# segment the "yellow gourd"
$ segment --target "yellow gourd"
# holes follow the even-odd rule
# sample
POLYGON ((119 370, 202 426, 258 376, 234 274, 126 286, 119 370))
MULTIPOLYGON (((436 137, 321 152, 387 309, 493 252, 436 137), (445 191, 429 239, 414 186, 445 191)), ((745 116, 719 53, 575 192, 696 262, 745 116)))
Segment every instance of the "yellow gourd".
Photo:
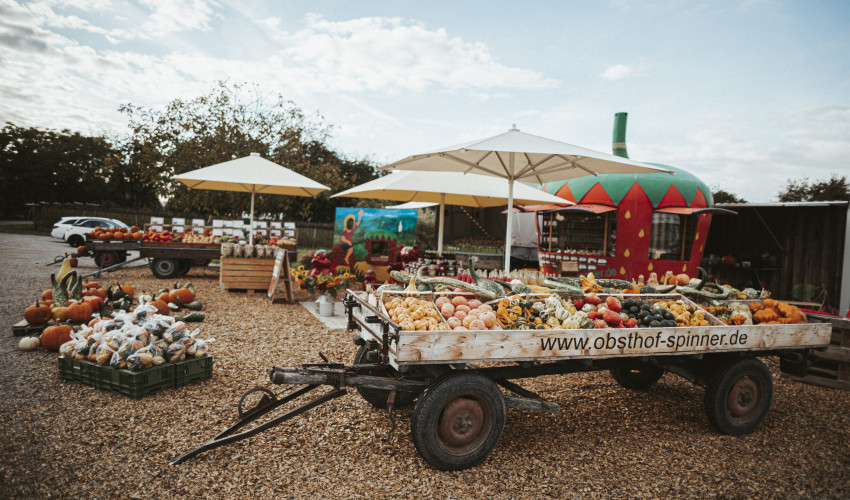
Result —
POLYGON ((57 282, 61 282, 62 278, 72 270, 69 258, 65 258, 59 271, 57 274, 57 282))

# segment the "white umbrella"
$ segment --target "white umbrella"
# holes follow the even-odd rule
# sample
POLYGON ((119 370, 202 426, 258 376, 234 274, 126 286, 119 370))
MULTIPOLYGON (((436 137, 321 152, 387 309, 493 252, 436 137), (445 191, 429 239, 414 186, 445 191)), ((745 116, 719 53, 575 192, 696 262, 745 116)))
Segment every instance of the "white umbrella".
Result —
POLYGON ((256 193, 314 197, 322 191, 329 190, 328 187, 282 166, 261 157, 259 153, 251 153, 251 155, 173 176, 171 178, 180 181, 190 189, 220 190, 251 193, 251 200, 249 242, 253 244, 254 201, 256 193))
MULTIPOLYGON (((495 177, 455 172, 439 172, 406 171, 392 173, 331 196, 378 199, 411 202, 425 202, 440 203, 440 223, 438 231, 438 253, 442 254, 444 226, 444 210, 446 204, 479 207, 490 207, 506 205, 508 201, 506 194, 511 191, 507 180, 495 177)), ((524 204, 547 203, 571 205, 575 203, 520 183, 514 186, 513 202, 524 204)), ((505 245, 511 245, 509 239, 505 245)))
MULTIPOLYGON (((616 173, 673 173, 667 170, 616 156, 521 132, 515 127, 505 133, 409 157, 379 168, 386 169, 432 171, 448 171, 483 174, 507 179, 509 207, 513 205, 515 180, 542 183, 567 179, 580 176, 616 173)), ((510 272, 511 211, 508 211, 505 262, 505 271, 510 272)))

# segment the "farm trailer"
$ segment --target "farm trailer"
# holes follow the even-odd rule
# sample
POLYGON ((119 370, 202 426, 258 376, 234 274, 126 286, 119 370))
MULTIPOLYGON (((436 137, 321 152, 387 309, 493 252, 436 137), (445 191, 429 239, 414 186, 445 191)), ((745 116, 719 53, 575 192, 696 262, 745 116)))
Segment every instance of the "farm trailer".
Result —
POLYGON ((462 470, 482 462, 496 446, 504 427, 507 407, 558 413, 559 405, 521 387, 514 381, 541 376, 607 370, 623 388, 647 390, 668 371, 705 387, 704 408, 709 421, 721 434, 740 435, 752 432, 765 418, 773 397, 772 375, 759 357, 779 356, 782 371, 798 377, 805 376, 811 351, 825 349, 830 342, 831 324, 825 323, 726 326, 711 316, 713 325, 698 327, 630 328, 562 330, 406 331, 392 321, 374 295, 348 291, 344 300, 349 329, 354 330, 357 349, 352 365, 331 362, 320 353, 325 362, 292 367, 272 367, 269 371, 271 384, 296 386, 277 394, 265 387, 252 388, 242 396, 237 407, 239 420, 204 444, 170 463, 178 464, 208 450, 245 439, 343 395, 351 388, 373 406, 387 410, 394 430, 393 408, 415 403, 411 418, 411 435, 417 451, 430 465, 443 470, 462 470), (250 429, 237 432, 280 407, 325 385, 332 389, 302 405, 250 429))

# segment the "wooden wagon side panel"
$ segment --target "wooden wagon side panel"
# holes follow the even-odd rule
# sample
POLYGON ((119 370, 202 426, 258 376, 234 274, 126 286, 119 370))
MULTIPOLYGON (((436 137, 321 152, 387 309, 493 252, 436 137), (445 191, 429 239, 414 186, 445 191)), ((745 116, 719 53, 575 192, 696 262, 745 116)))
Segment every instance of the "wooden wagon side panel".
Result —
POLYGON ((414 364, 493 361, 536 361, 598 357, 692 354, 715 352, 766 350, 777 348, 822 346, 830 343, 830 326, 825 324, 804 324, 800 325, 775 325, 642 329, 544 330, 494 331, 400 332, 396 356, 398 364, 414 364))

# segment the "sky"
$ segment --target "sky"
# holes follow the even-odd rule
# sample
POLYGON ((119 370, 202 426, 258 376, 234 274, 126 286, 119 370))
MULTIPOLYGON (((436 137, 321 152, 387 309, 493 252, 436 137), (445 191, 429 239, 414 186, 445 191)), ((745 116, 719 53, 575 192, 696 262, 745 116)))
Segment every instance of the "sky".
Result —
POLYGON ((0 123, 111 136, 127 133, 127 120, 117 109, 126 104, 162 110, 169 101, 206 95, 217 80, 255 84, 270 96, 281 95, 331 127, 330 146, 344 156, 384 164, 437 148, 501 133, 514 126, 522 131, 609 153, 615 112, 629 112, 627 139, 629 156, 634 160, 672 165, 690 171, 713 189, 720 188, 754 202, 773 202, 790 179, 826 180, 833 174, 850 174, 850 1, 743 0, 733 1, 636 0, 564 1, 415 1, 101 0, 0 1, 0 123))

